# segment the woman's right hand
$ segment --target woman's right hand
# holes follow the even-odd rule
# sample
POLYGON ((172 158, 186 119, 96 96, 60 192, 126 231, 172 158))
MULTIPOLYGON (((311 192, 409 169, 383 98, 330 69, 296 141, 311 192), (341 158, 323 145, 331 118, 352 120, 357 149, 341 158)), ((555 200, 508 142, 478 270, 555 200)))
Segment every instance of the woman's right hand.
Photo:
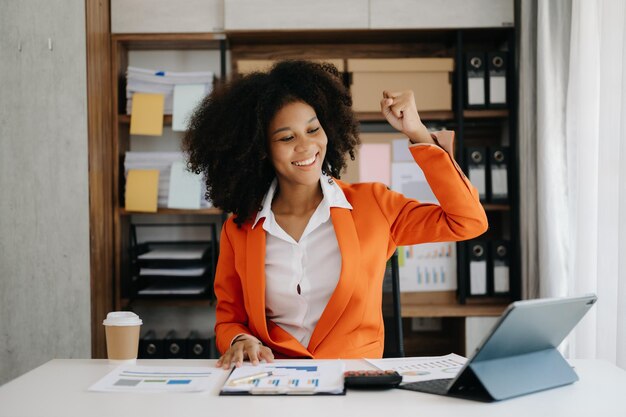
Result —
POLYGON ((232 344, 230 348, 218 359, 216 366, 228 370, 233 362, 236 367, 240 367, 245 359, 249 359, 253 365, 257 365, 261 360, 265 360, 267 362, 273 362, 274 356, 270 348, 262 344, 256 337, 249 335, 243 335, 238 337, 236 342, 232 344))

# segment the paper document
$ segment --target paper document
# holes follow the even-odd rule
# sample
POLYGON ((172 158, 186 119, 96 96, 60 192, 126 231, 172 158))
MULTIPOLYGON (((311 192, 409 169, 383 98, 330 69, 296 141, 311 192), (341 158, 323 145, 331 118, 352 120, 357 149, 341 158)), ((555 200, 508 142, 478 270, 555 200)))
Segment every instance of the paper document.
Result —
POLYGON ((115 369, 90 387, 88 391, 103 392, 147 393, 164 392, 197 392, 210 390, 217 386, 224 378, 226 372, 218 368, 202 367, 164 367, 124 365, 115 369))
POLYGON ((183 85, 175 85, 173 95, 173 110, 172 131, 183 131, 187 130, 188 124, 191 116, 194 110, 202 101, 205 96, 206 86, 203 84, 187 84, 183 85))
POLYGON ((343 372, 345 368, 343 361, 315 361, 311 360, 301 361, 287 360, 253 366, 248 363, 239 368, 235 368, 221 390, 221 395, 252 394, 280 395, 285 394, 344 394, 343 372))
POLYGON ((447 379, 455 377, 467 360, 466 358, 455 354, 449 354, 445 356, 433 357, 419 357, 397 358, 375 359, 366 359, 369 363, 382 370, 392 370, 396 371, 403 376, 402 384, 406 383, 439 379, 447 379))
POLYGON ((402 194, 406 197, 415 199, 423 203, 431 203, 438 204, 438 201, 429 185, 423 172, 419 166, 414 162, 395 162, 391 164, 391 189, 402 194))
POLYGON ((202 183, 202 176, 188 171, 185 163, 181 161, 177 161, 172 164, 171 168, 168 199, 168 207, 182 209, 200 209, 201 205, 202 183))
POLYGON ((455 242, 437 242, 398 247, 399 263, 400 291, 405 292, 438 291, 449 291, 457 289, 457 267, 456 246, 455 242))
POLYGON ((412 155, 409 149, 409 142, 407 138, 403 138, 401 139, 396 139, 392 140, 393 152, 393 162, 411 162, 415 163, 412 155))

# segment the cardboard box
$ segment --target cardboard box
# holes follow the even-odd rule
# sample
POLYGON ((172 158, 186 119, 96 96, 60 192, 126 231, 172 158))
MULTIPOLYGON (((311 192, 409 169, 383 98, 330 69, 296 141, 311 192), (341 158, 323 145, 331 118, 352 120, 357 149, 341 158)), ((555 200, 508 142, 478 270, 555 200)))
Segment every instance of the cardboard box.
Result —
POLYGON ((351 91, 353 100, 353 109, 358 112, 380 112, 380 102, 383 90, 398 91, 410 89, 414 92, 418 111, 452 111, 452 79, 451 74, 454 69, 454 60, 450 58, 409 58, 407 59, 348 59, 347 64, 347 69, 352 75, 351 91))
MULTIPOLYGON (((278 60, 237 60, 237 73, 242 74, 247 74, 256 71, 265 72, 269 70, 278 60)), ((311 59, 311 61, 321 63, 325 62, 335 65, 340 73, 344 71, 344 59, 333 58, 335 59, 311 59)))

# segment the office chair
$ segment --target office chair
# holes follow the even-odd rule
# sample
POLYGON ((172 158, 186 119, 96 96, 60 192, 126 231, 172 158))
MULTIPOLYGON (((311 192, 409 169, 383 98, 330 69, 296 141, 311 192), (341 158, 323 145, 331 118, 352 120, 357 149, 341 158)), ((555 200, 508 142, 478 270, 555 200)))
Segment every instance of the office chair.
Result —
POLYGON ((383 357, 404 357, 403 335, 401 309, 399 278, 399 272, 398 253, 397 249, 389 260, 388 259, 383 282, 383 288, 382 307, 385 332, 385 339, 383 357))

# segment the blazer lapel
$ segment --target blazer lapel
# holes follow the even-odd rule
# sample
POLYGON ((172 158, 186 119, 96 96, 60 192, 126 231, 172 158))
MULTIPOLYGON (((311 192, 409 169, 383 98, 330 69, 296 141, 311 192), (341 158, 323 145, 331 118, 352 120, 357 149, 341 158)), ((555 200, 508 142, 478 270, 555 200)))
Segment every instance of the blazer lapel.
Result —
POLYGON ((263 219, 254 228, 249 230, 247 234, 246 263, 245 289, 249 303, 249 320, 256 330, 260 333, 260 337, 267 340, 269 338, 265 315, 265 249, 266 243, 265 232, 262 226, 263 219))
POLYGON ((349 209, 335 207, 331 209, 331 218, 335 231, 342 259, 340 276, 338 284, 320 318, 315 328, 309 343, 308 350, 313 353, 328 334, 343 313, 354 291, 357 281, 357 277, 360 261, 360 246, 358 236, 352 215, 349 209))

